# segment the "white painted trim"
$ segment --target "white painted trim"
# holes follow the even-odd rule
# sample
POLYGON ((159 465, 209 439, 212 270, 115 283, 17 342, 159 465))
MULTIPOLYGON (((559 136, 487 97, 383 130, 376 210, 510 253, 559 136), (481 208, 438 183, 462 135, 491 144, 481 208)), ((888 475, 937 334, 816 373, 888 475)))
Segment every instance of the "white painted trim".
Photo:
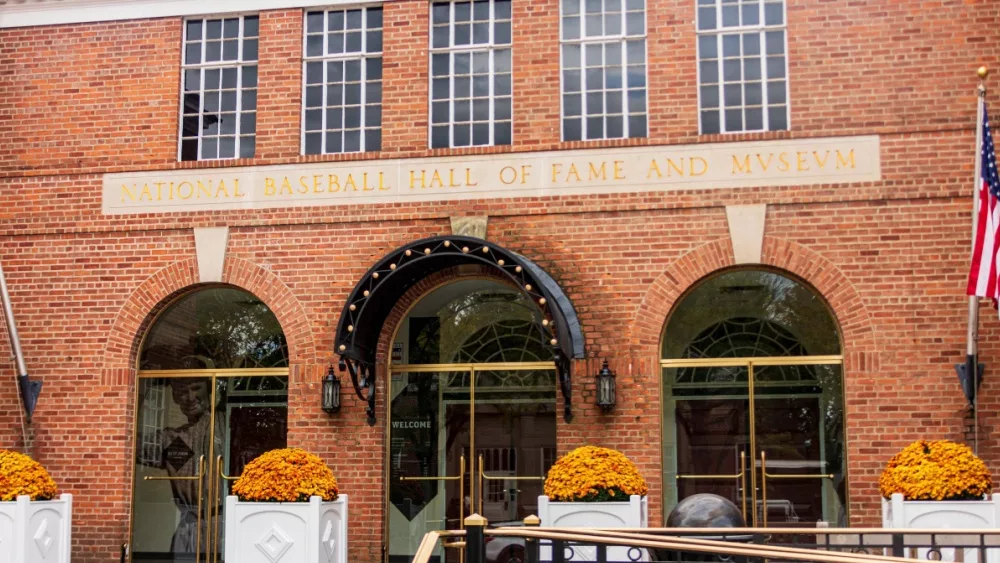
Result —
MULTIPOLYGON (((215 0, 211 2, 200 0, 52 0, 11 3, 15 0, 0 0, 0 28, 9 28, 142 19, 204 15, 216 15, 237 12, 242 13, 258 11, 298 8, 352 6, 357 4, 357 0, 215 0)), ((394 0, 383 0, 387 3, 394 0)))
MULTIPOLYGON (((492 146, 513 146, 516 142, 514 127, 516 94, 514 80, 515 73, 514 60, 514 13, 512 7, 509 19, 510 25, 510 42, 497 44, 495 35, 496 23, 506 21, 497 17, 496 4, 495 0, 489 0, 490 11, 489 18, 489 41, 485 43, 462 45, 455 45, 456 23, 455 6, 458 2, 454 0, 437 0, 428 3, 429 26, 427 39, 428 43, 428 69, 427 84, 428 88, 427 111, 428 124, 427 129, 427 146, 433 149, 433 130, 435 126, 433 119, 433 85, 435 77, 433 73, 433 57, 439 54, 448 55, 448 69, 449 93, 446 100, 437 101, 448 101, 448 120, 445 124, 448 128, 449 146, 435 148, 470 148, 492 146), (508 121, 496 119, 496 98, 509 97, 496 94, 495 85, 497 73, 495 59, 496 51, 509 50, 511 54, 510 67, 510 96, 511 107, 510 124, 511 130, 509 143, 502 145, 495 144, 495 127, 497 122, 508 121), (471 60, 475 53, 487 52, 489 69, 489 84, 486 98, 488 102, 488 117, 487 121, 489 142, 485 144, 474 144, 474 124, 483 122, 474 118, 473 104, 476 98, 471 81, 473 73, 471 60), (455 55, 468 54, 470 58, 469 136, 470 145, 456 145, 454 135, 456 119, 455 114, 456 97, 455 92, 455 55), (449 39, 447 47, 435 47, 433 41, 434 28, 433 11, 434 5, 450 1, 448 27, 449 39)), ((472 31, 470 26, 470 41, 472 41, 472 31)))
MULTIPOLYGON (((563 34, 565 16, 562 12, 565 0, 559 0, 559 82, 560 140, 566 143, 565 122, 569 116, 565 112, 564 99, 567 94, 564 80, 566 69, 563 56, 563 48, 568 45, 576 45, 580 47, 580 80, 581 112, 579 117, 581 121, 581 135, 580 142, 604 141, 610 139, 649 138, 650 119, 649 104, 649 81, 648 0, 644 0, 642 10, 644 27, 642 35, 628 35, 627 30, 627 9, 624 1, 620 4, 622 17, 620 34, 593 36, 586 36, 585 7, 581 2, 579 14, 572 14, 580 19, 580 38, 566 40, 563 34), (600 91, 603 97, 610 91, 620 91, 622 96, 623 137, 607 137, 607 117, 606 96, 602 101, 602 111, 600 115, 604 121, 602 138, 587 139, 587 116, 586 107, 588 90, 586 86, 586 63, 585 50, 588 45, 604 45, 612 42, 620 43, 622 50, 621 68, 622 72, 622 84, 620 88, 609 90, 606 84, 606 74, 608 69, 603 48, 601 69, 604 73, 605 84, 600 91), (628 87, 628 72, 627 43, 642 39, 644 54, 643 66, 645 98, 646 134, 640 137, 631 137, 629 129, 628 87)), ((609 12, 602 7, 599 15, 604 16, 609 12)))

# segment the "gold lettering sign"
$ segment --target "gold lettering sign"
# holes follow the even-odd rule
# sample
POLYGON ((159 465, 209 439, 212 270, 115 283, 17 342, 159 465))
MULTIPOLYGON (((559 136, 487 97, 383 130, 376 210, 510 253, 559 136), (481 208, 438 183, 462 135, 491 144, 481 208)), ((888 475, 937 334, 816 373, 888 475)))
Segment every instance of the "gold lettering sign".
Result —
POLYGON ((446 200, 458 200, 607 193, 656 192, 683 190, 864 182, 881 180, 879 142, 877 135, 833 138, 542 152, 460 157, 363 161, 291 165, 129 172, 104 175, 103 206, 105 214, 112 214, 316 206, 446 200))

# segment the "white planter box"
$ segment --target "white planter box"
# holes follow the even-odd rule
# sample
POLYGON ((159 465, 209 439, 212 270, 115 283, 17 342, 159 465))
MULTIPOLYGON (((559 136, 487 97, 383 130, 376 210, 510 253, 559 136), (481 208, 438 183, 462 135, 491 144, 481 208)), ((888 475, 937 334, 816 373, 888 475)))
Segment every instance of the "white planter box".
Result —
MULTIPOLYGON (((648 528, 647 498, 632 494, 628 502, 553 502, 546 496, 539 496, 538 501, 538 509, 542 527, 571 528, 648 528)), ((634 550, 629 554, 630 549, 626 547, 609 547, 607 555, 609 560, 620 561, 644 561, 648 560, 645 550, 634 550)), ((573 554, 567 553, 567 561, 597 561, 596 548, 592 547, 573 547, 573 554)), ((551 560, 551 548, 542 546, 541 552, 541 560, 551 560)))
POLYGON ((320 497, 314 496, 307 502, 242 502, 235 496, 228 496, 226 500, 224 550, 226 561, 242 563, 347 563, 347 536, 348 502, 347 495, 340 495, 336 501, 324 503, 320 497))
POLYGON ((0 563, 71 563, 71 534, 72 494, 62 494, 58 500, 42 501, 31 501, 29 496, 20 496, 14 502, 0 502, 0 563))
MULTIPOLYGON (((906 501, 902 494, 896 493, 889 499, 882 498, 883 527, 901 529, 954 529, 959 530, 1000 528, 1000 495, 995 495, 991 498, 975 501, 906 501)), ((941 543, 955 542, 961 544, 969 542, 967 537, 960 539, 943 535, 935 537, 941 543)), ((1000 554, 997 549, 988 549, 986 560, 990 563, 1000 563, 1000 554)), ((942 561, 955 561, 955 549, 942 549, 942 561)), ((978 549, 965 549, 964 561, 977 561, 978 549)), ((928 549, 922 549, 915 555, 922 559, 927 559, 928 549)))

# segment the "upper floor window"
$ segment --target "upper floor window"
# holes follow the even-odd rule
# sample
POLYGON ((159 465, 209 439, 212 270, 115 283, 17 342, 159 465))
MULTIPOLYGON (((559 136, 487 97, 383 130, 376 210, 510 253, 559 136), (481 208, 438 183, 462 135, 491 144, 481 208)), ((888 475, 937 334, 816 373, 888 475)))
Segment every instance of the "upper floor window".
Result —
POLYGON ((644 0, 562 0, 562 136, 564 141, 641 137, 647 136, 646 29, 644 0))
POLYGON ((787 130, 789 124, 785 4, 783 0, 697 0, 698 59, 700 123, 701 134, 753 131, 787 130))
POLYGON ((460 147, 478 145, 510 145, 512 140, 511 0, 476 0, 472 1, 437 1, 432 3, 431 58, 431 111, 430 148, 460 147))
POLYGON ((382 92, 382 44, 383 12, 381 6, 344 10, 312 11, 306 14, 304 59, 305 95, 303 106, 303 153, 308 154, 322 154, 381 150, 382 92))
POLYGON ((259 18, 247 15, 226 18, 185 20, 183 47, 180 160, 187 161, 254 157, 255 147, 259 18))

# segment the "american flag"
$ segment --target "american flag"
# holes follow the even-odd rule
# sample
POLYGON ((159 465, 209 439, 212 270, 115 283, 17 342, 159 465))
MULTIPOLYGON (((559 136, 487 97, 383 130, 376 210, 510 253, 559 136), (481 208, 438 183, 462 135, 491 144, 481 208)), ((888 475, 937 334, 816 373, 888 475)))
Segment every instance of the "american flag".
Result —
POLYGON ((1000 287, 998 287, 998 249, 1000 245, 1000 179, 997 169, 993 142, 987 114, 985 101, 983 101, 983 122, 980 173, 978 195, 978 211, 971 267, 968 282, 967 293, 971 296, 990 297, 996 304, 1000 297, 1000 287))

